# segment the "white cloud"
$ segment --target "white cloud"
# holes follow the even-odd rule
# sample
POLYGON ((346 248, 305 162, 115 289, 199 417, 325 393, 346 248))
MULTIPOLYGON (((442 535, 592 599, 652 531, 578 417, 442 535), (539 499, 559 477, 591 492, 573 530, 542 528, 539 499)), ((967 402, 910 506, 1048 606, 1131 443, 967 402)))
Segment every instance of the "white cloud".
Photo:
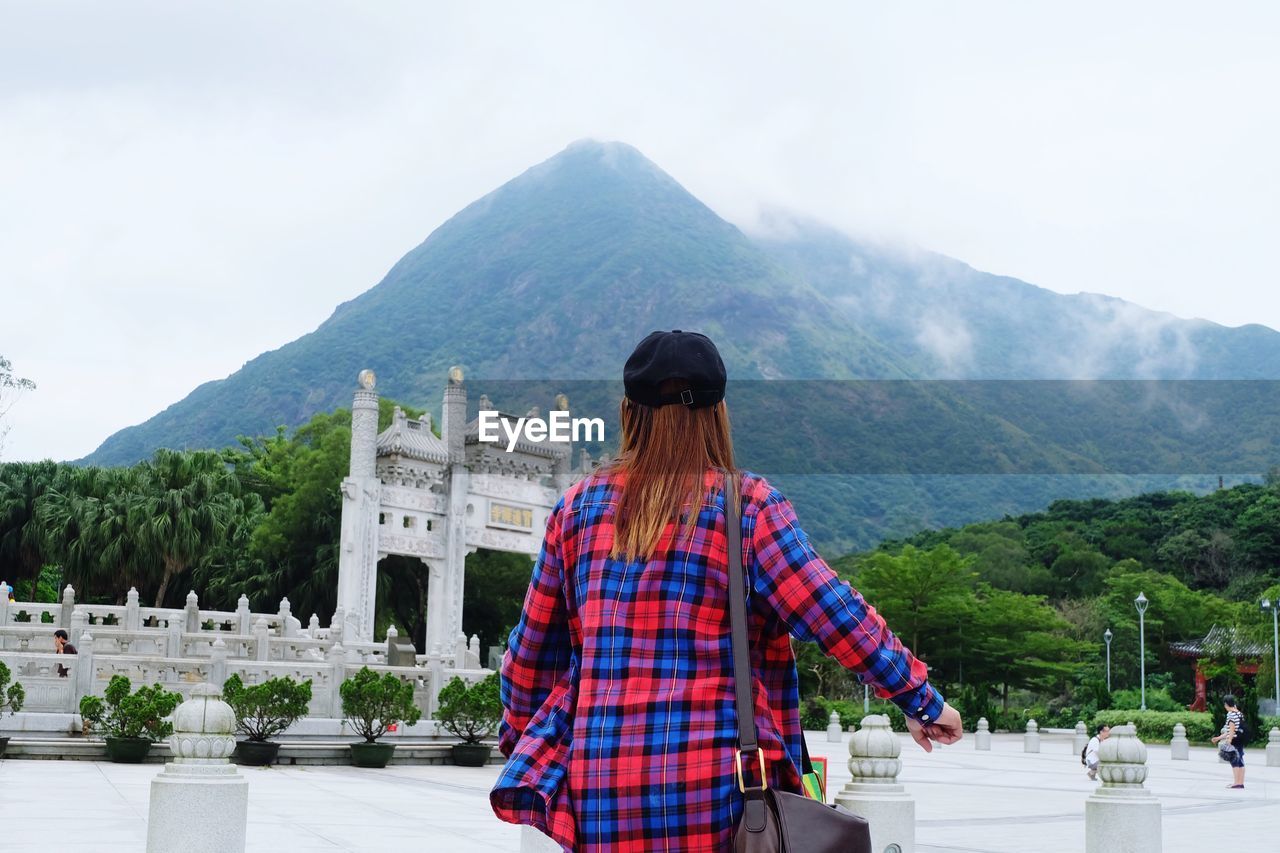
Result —
POLYGON ((1280 77, 1277 6, 1259 2, 1217 11, 1195 4, 917 4, 903 8, 832 2, 785 7, 761 3, 225 3, 203 6, 163 3, 0 3, 0 352, 41 385, 11 412, 6 457, 79 457, 115 429, 143 420, 196 386, 312 329, 339 303, 371 287, 400 255, 465 204, 581 136, 623 140, 638 147, 721 214, 748 223, 767 205, 800 210, 847 230, 889 235, 1063 292, 1098 291, 1185 316, 1280 326, 1280 299, 1269 285, 1280 129, 1271 82, 1280 77))

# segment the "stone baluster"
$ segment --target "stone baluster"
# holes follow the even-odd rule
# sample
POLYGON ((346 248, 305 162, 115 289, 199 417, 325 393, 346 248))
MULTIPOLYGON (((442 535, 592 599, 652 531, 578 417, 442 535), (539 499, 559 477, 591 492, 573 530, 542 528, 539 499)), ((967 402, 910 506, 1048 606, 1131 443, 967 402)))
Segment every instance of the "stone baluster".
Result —
POLYGON ((280 637, 295 637, 300 623, 292 616, 290 603, 287 597, 281 598, 278 614, 280 622, 280 637))
POLYGON ((68 709, 71 713, 78 713, 78 706, 80 697, 94 694, 95 680, 94 647, 94 640, 92 634, 86 629, 80 636, 80 642, 77 646, 77 654, 74 672, 75 682, 75 688, 71 693, 72 708, 68 709))
POLYGON ((12 588, 4 581, 0 579, 0 626, 4 626, 10 623, 9 608, 9 598, 12 588))
POLYGON ((392 659, 393 652, 393 648, 395 641, 398 637, 398 629, 392 624, 388 626, 386 633, 385 644, 386 663, 390 664, 392 659))
POLYGON ((71 621, 68 629, 68 637, 70 642, 79 651, 81 650, 82 638, 87 627, 88 616, 82 609, 73 613, 71 621))
POLYGON ((1071 749, 1073 755, 1079 757, 1088 744, 1089 738, 1087 727, 1083 721, 1078 721, 1075 726, 1071 749))
POLYGON ((432 650, 428 666, 428 701, 427 716, 433 719, 438 708, 438 696, 444 685, 444 669, 443 662, 440 656, 441 649, 436 645, 432 650))
POLYGON ((168 853, 180 850, 186 853, 244 853, 247 822, 248 780, 241 776, 229 759, 235 747, 236 714, 222 698, 220 689, 209 684, 200 684, 193 688, 190 698, 179 706, 173 714, 174 731, 168 740, 173 759, 152 781, 147 836, 147 853, 168 853))
POLYGON ((68 583, 64 589, 62 595, 62 606, 59 614, 58 627, 64 630, 70 630, 72 617, 75 610, 75 592, 73 587, 68 583))
POLYGON ((319 619, 317 614, 313 612, 310 617, 307 630, 307 634, 310 638, 315 639, 319 638, 320 628, 319 619))
POLYGON ((465 633, 459 632, 456 637, 454 647, 454 656, 453 667, 462 669, 466 667, 467 649, 467 639, 465 633))
POLYGON ((168 620, 166 632, 167 641, 166 650, 166 656, 170 658, 179 658, 183 656, 183 630, 184 626, 181 620, 175 617, 168 620))
POLYGON ((467 661, 466 666, 470 669, 481 669, 480 650, 480 641, 478 635, 473 634, 468 644, 467 653, 467 661))
POLYGON ((1268 734, 1268 743, 1265 750, 1266 762, 1266 766, 1271 767, 1280 767, 1280 727, 1273 727, 1268 734))
POLYGON ((1027 722, 1024 738, 1024 753, 1040 753, 1040 737, 1038 724, 1033 718, 1027 722))
POLYGON ((227 678, 227 669, 228 651, 226 643, 221 637, 217 637, 211 645, 210 662, 210 673, 209 680, 211 684, 221 690, 227 678))
POLYGON ((975 733, 975 750, 986 751, 990 751, 991 747, 991 734, 988 721, 984 716, 978 720, 975 733))
POLYGON ((843 731, 841 727, 840 716, 838 712, 834 710, 830 713, 828 725, 826 731, 828 741, 838 743, 842 741, 843 737, 843 731))
POLYGON ((330 667, 328 705, 330 717, 341 720, 344 716, 342 708, 340 687, 345 677, 345 651, 340 643, 334 643, 329 647, 326 658, 330 667))
POLYGON ((141 630, 141 608, 138 591, 135 587, 131 587, 128 592, 126 598, 125 627, 127 631, 134 632, 141 630))
POLYGON ((334 643, 342 643, 345 638, 344 633, 345 611, 343 607, 337 606, 335 610, 329 626, 329 639, 334 643))
POLYGON ((1177 723, 1174 727, 1170 744, 1171 760, 1189 760, 1189 743, 1186 733, 1185 726, 1181 723, 1177 723))
POLYGON ((247 595, 241 594, 237 601, 236 613, 237 633, 242 635, 246 635, 250 633, 252 624, 251 613, 249 602, 247 595))
POLYGON ((185 631, 189 633, 195 633, 200 631, 202 622, 200 618, 198 597, 194 590, 191 590, 186 597, 184 610, 185 618, 185 631))
POLYGON ((252 635, 254 640, 256 661, 265 662, 270 660, 269 626, 266 618, 261 616, 253 624, 252 635))
POLYGON ((1147 774, 1147 751, 1132 725, 1113 727, 1109 736, 1099 747, 1099 773, 1102 783, 1085 802, 1086 853, 1111 853, 1118 850, 1127 853, 1160 853, 1162 848, 1161 807, 1159 800, 1143 787, 1147 774))
POLYGON ((914 853, 915 802, 896 780, 901 768, 901 746, 898 736, 892 731, 888 717, 883 715, 870 715, 863 718, 859 730, 850 737, 848 767, 853 779, 834 797, 836 803, 867 819, 870 826, 872 849, 876 851, 893 850, 903 853, 914 853))

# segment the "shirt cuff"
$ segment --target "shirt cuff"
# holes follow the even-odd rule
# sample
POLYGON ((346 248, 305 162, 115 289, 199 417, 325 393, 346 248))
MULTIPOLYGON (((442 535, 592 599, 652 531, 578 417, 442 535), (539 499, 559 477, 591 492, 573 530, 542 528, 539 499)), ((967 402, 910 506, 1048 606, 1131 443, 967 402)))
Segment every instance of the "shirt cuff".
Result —
POLYGON ((926 682, 917 689, 893 696, 892 701, 900 708, 907 717, 924 724, 930 724, 937 720, 943 710, 946 701, 943 695, 926 682))

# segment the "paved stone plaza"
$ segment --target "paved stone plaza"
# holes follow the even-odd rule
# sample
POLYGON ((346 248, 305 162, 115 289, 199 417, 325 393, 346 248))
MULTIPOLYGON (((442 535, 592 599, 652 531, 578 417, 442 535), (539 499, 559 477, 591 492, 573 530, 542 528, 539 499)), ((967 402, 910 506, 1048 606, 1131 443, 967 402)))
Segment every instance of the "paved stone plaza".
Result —
MULTIPOLYGON (((250 781, 248 849, 251 853, 342 851, 430 850, 434 853, 519 850, 519 830, 496 821, 489 812, 486 794, 498 767, 474 769, 423 765, 369 771, 333 765, 241 770, 250 781)), ((927 757, 912 744, 904 743, 902 781, 916 800, 919 853, 1080 853, 1084 848, 1084 801, 1092 789, 1066 737, 1045 734, 1041 754, 1023 754, 1021 736, 996 735, 991 753, 976 752, 971 738, 927 757)), ((7 851, 139 853, 144 849, 149 786, 159 765, 123 766, 98 761, 0 761, 0 849, 7 851)), ((1280 768, 1266 768, 1261 750, 1252 751, 1246 790, 1227 791, 1228 773, 1211 749, 1193 748, 1190 762, 1171 762, 1167 746, 1149 746, 1149 787, 1163 803, 1164 850, 1170 853, 1228 849, 1235 853, 1264 853, 1280 849, 1280 768)), ((846 746, 828 742, 824 733, 808 735, 813 755, 830 755, 832 791, 850 778, 842 760, 846 746)))

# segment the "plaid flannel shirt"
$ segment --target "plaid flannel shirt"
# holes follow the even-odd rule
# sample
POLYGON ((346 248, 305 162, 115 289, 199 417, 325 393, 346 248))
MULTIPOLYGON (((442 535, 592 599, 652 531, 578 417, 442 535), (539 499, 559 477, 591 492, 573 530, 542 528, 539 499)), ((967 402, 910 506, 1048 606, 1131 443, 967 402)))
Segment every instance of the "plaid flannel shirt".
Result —
MULTIPOLYGON (((501 673, 502 720, 498 744, 507 761, 491 793, 491 805, 501 820, 535 826, 570 851, 715 851, 728 849, 743 803, 733 774, 737 739, 727 592, 727 557, 722 490, 714 488, 701 508, 691 538, 669 524, 648 562, 610 558, 619 475, 596 474, 570 488, 551 513, 520 621, 511 634, 501 673)), ((789 636, 813 642, 917 720, 937 719, 944 698, 927 683, 927 670, 886 627, 882 618, 819 557, 800 528, 790 503, 763 479, 747 473, 742 485, 742 538, 758 736, 771 785, 798 792, 801 730, 797 673, 789 636)))

